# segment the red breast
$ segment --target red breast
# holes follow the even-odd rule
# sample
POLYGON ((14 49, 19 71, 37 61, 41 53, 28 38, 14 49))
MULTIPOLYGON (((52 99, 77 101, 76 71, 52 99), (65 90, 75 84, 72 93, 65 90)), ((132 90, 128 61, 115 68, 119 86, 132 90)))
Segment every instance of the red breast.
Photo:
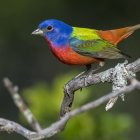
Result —
POLYGON ((98 63, 101 61, 95 58, 90 57, 81 55, 72 50, 72 48, 68 45, 64 47, 55 47, 57 48, 51 46, 51 50, 54 55, 62 62, 66 64, 75 65, 85 65, 90 64, 95 62, 98 63))

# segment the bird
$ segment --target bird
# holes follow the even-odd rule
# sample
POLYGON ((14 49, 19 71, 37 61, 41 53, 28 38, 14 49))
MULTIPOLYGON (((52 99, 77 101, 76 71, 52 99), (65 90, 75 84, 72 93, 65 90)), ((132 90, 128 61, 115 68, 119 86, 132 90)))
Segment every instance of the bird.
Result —
POLYGON ((131 56, 126 54, 116 47, 123 40, 129 36, 136 30, 140 28, 140 24, 135 25, 133 26, 123 27, 118 29, 104 30, 100 30, 87 28, 79 27, 74 27, 60 20, 54 19, 47 19, 39 24, 38 29, 37 29, 31 33, 34 35, 40 35, 44 37, 48 44, 52 53, 62 62, 65 64, 72 65, 77 65, 81 66, 82 65, 86 66, 87 71, 91 69, 91 65, 94 63, 102 67, 106 59, 117 59, 122 58, 126 59, 131 56))

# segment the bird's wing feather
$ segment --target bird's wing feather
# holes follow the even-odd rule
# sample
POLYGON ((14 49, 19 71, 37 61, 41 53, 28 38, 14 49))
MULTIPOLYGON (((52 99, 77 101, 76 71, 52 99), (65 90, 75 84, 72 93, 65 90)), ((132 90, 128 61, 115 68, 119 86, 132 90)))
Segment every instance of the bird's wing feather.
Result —
POLYGON ((98 58, 104 58, 113 59, 122 58, 124 57, 124 53, 123 55, 120 50, 115 47, 113 47, 115 46, 102 39, 84 40, 80 40, 76 38, 72 38, 69 40, 71 48, 76 52, 82 55, 87 56, 98 58))

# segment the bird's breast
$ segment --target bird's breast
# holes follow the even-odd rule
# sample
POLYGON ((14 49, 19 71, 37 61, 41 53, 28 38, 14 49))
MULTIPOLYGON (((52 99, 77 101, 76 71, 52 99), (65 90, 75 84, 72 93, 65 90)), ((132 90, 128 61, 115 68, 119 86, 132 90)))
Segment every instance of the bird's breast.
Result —
POLYGON ((94 62, 97 62, 98 64, 99 60, 98 59, 91 57, 81 55, 72 50, 72 49, 69 45, 65 46, 59 46, 55 47, 51 45, 51 50, 54 55, 62 62, 66 64, 75 65, 85 65, 90 64, 94 62))

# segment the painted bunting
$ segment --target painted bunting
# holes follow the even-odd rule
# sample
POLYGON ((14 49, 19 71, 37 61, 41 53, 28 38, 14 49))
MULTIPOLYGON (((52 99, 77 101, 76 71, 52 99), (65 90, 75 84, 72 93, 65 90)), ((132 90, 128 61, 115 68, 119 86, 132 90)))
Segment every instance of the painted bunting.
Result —
POLYGON ((117 48, 117 44, 130 35, 136 30, 140 28, 140 24, 133 26, 126 27, 118 29, 108 30, 106 31, 93 29, 76 27, 71 26, 59 20, 53 19, 48 19, 39 24, 39 25, 38 29, 31 33, 35 35, 40 35, 44 37, 48 43, 53 54, 62 62, 66 64, 75 65, 85 65, 89 70, 91 67, 91 63, 96 63, 100 65, 106 59, 113 59, 124 58, 129 57, 129 56, 122 52, 117 48))

